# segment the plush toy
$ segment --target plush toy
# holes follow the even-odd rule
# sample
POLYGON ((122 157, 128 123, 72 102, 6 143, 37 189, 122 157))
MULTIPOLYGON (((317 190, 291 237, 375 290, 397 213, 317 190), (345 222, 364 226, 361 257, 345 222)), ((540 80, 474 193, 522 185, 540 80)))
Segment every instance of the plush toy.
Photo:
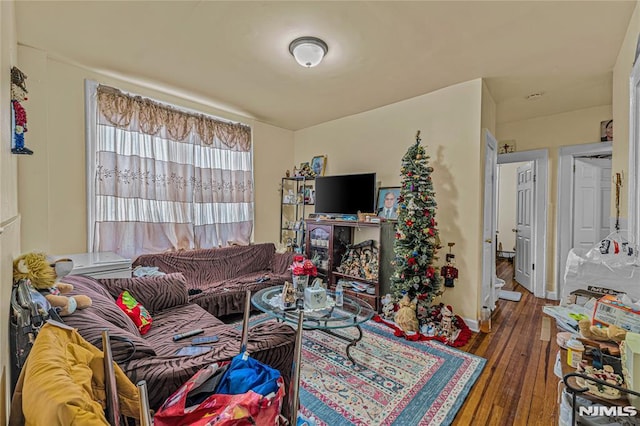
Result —
POLYGON ((416 304, 410 301, 409 297, 406 293, 399 302, 399 308, 395 315, 395 321, 397 325, 401 327, 403 331, 408 332, 414 332, 418 331, 419 327, 418 321, 416 315, 416 304))
POLYGON ((57 282, 58 277, 55 266, 52 266, 43 253, 28 253, 22 255, 13 261, 13 280, 28 279, 33 287, 45 296, 51 305, 61 309, 59 313, 62 316, 70 315, 77 309, 82 309, 91 306, 92 302, 88 296, 82 295, 71 296, 69 297, 63 295, 73 290, 73 285, 67 283, 57 282))

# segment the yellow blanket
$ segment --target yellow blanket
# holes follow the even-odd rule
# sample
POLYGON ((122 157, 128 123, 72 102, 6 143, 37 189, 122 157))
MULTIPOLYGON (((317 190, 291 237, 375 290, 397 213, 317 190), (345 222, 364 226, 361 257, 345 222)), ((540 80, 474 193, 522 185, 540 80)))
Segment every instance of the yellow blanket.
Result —
MULTIPOLYGON (((88 425, 108 425, 104 412, 106 398, 103 353, 80 336, 75 329, 65 328, 49 324, 45 324, 40 331, 19 378, 13 397, 9 425, 88 425)), ((131 382, 118 365, 114 364, 121 413, 127 417, 139 418, 139 404, 137 387, 131 382)))

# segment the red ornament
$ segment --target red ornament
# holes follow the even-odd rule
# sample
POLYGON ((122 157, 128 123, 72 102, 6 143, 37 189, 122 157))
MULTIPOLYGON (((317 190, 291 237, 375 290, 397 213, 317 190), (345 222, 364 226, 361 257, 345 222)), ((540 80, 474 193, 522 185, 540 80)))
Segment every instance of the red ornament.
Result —
POLYGON ((416 262, 415 258, 412 257, 408 259, 408 263, 411 267, 412 266, 416 264, 416 262))
POLYGON ((406 225, 410 227, 412 226, 414 222, 413 221, 409 219, 409 220, 406 221, 406 225))
POLYGON ((426 275, 429 279, 430 278, 434 277, 435 273, 435 269, 431 266, 430 266, 427 268, 426 275))

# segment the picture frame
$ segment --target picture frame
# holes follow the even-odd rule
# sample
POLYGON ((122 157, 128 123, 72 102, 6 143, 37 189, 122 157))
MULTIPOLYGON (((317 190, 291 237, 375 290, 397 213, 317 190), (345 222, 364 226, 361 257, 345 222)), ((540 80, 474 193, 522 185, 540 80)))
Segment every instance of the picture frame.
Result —
POLYGON ((613 119, 609 119, 611 120, 605 120, 600 122, 600 141, 602 142, 613 141, 613 119))
POLYGON ((401 187, 380 187, 378 190, 376 202, 376 214, 380 217, 389 220, 397 220, 398 199, 400 195, 401 187), (393 199, 393 205, 388 205, 391 199, 393 199))
POLYGON ((311 165, 311 169, 315 174, 317 176, 324 176, 326 165, 326 156, 324 155, 319 155, 321 156, 316 156, 312 158, 311 165))
POLYGON ((315 191, 313 190, 313 186, 309 185, 305 185, 303 189, 304 203, 307 204, 314 204, 315 202, 315 191))

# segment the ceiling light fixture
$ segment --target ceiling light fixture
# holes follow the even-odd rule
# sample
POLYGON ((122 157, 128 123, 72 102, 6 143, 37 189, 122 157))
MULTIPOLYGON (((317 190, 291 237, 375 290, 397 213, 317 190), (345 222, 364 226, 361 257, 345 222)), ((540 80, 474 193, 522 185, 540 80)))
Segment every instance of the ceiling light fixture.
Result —
POLYGON ((292 41, 289 46, 289 51, 300 65, 306 67, 315 67, 320 63, 328 51, 328 45, 322 40, 315 37, 301 37, 292 41))

